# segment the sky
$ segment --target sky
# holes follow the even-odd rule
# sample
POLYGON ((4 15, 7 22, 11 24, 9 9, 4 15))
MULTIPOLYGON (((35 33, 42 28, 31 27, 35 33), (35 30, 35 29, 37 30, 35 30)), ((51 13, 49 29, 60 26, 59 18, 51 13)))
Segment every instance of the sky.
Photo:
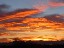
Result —
POLYGON ((5 15, 2 17, 0 17, 0 39, 5 38, 12 38, 12 41, 14 37, 15 39, 17 37, 23 39, 27 39, 25 38, 32 40, 36 40, 34 39, 38 40, 39 38, 39 40, 50 41, 51 38, 51 41, 64 40, 64 21, 63 17, 64 19, 64 15, 54 15, 42 17, 39 16, 43 16, 44 13, 44 15, 51 14, 64 14, 64 0, 0 0, 0 4, 5 4, 10 6, 10 11, 17 9, 20 9, 18 8, 22 9, 27 8, 28 10, 15 13, 16 12, 11 12, 15 14, 12 14, 8 15, 10 14, 5 15), (41 15, 38 13, 43 13, 41 15), (34 16, 38 16, 36 17, 34 19, 34 16), (34 15, 33 16, 33 17, 30 16, 34 15), (29 17, 31 18, 28 18, 29 17))
MULTIPOLYGON (((14 10, 19 8, 33 8, 33 6, 38 4, 40 2, 41 3, 47 4, 50 0, 0 0, 0 4, 7 4, 7 5, 10 5, 12 7, 10 8, 10 12, 11 10, 14 10)), ((62 6, 61 7, 56 7, 56 8, 49 7, 46 10, 44 14, 63 14, 64 13, 64 7, 62 6)), ((55 3, 57 0, 55 0, 55 3)), ((63 0, 60 0, 60 1, 63 1, 63 0)), ((41 4, 39 4, 40 6, 41 4)), ((58 0, 59 1, 59 0, 58 0)))

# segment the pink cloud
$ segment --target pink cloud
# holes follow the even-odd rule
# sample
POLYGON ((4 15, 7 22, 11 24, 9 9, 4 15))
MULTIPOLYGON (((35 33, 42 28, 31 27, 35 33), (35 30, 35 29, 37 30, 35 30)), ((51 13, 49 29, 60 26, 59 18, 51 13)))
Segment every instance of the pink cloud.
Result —
POLYGON ((48 5, 52 7, 59 7, 64 6, 64 3, 60 2, 49 2, 48 5))

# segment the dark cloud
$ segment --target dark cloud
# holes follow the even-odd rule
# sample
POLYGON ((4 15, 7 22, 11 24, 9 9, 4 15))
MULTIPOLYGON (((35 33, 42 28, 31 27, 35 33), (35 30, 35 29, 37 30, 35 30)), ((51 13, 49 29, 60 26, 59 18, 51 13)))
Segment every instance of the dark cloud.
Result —
POLYGON ((9 8, 10 6, 5 4, 1 4, 0 7, 1 8, 9 8))
POLYGON ((0 17, 1 17, 5 16, 8 11, 10 7, 9 5, 4 4, 0 4, 0 17))

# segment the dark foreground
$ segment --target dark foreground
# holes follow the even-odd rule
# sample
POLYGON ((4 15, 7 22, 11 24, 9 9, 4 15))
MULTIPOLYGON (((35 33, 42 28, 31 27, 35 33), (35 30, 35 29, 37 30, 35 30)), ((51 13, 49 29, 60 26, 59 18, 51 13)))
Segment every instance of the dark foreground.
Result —
POLYGON ((44 47, 49 48, 56 48, 54 47, 60 48, 64 48, 63 45, 64 47, 64 41, 53 41, 55 42, 49 41, 44 41, 46 42, 42 41, 26 41, 28 42, 20 41, 13 41, 15 42, 5 43, 0 43, 0 48, 46 48, 44 47))

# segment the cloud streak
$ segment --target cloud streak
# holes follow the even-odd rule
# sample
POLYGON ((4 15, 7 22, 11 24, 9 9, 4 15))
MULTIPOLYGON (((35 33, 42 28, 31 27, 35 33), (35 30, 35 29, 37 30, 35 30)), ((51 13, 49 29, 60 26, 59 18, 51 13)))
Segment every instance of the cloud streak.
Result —
POLYGON ((51 7, 56 8, 54 7, 59 7, 64 6, 64 0, 49 0, 48 5, 51 7))
POLYGON ((33 10, 28 10, 28 11, 15 13, 16 14, 7 15, 4 17, 0 18, 0 22, 6 20, 14 18, 23 18, 27 16, 33 15, 34 14, 38 14, 39 12, 39 10, 35 10, 37 9, 33 10))
POLYGON ((60 2, 64 3, 64 0, 51 0, 49 1, 56 2, 60 2))

